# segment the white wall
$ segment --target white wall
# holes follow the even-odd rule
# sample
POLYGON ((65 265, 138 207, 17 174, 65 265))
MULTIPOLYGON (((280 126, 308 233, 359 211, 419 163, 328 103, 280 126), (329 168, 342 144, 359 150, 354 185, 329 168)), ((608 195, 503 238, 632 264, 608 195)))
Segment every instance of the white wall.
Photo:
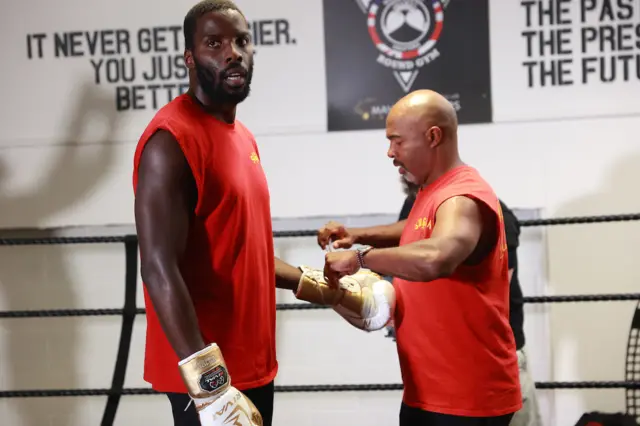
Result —
MULTIPOLYGON (((0 42, 7 58, 0 87, 4 97, 0 112, 0 228, 130 225, 133 221, 131 182, 132 155, 137 137, 154 111, 119 112, 114 109, 114 85, 96 84, 88 57, 53 59, 50 46, 42 60, 26 60, 25 35, 63 31, 179 25, 190 2, 111 2, 58 0, 52 11, 50 2, 34 0, 27 7, 12 1, 0 18, 0 42), (33 10, 48 10, 44 16, 33 15, 33 10)), ((640 176, 640 152, 635 131, 640 125, 637 76, 627 82, 576 84, 571 86, 527 88, 525 68, 524 15, 520 2, 491 1, 491 53, 494 123, 460 127, 461 152, 494 186, 500 197, 513 207, 540 209, 544 217, 639 212, 640 206, 635 184, 640 176)), ((387 146, 382 130, 327 133, 321 0, 268 2, 240 1, 250 20, 287 19, 296 43, 258 47, 253 95, 240 109, 240 116, 256 133, 271 190, 274 217, 340 216, 379 213, 397 214, 403 199, 395 170, 385 155, 387 146), (295 61, 295 72, 283 72, 285 61, 295 61)), ((120 328, 119 318, 0 320, 0 389, 103 387, 109 384, 120 328)), ((95 308, 118 305, 122 301, 123 255, 119 245, 55 247, 0 247, 0 309, 95 308)), ((279 384, 397 382, 399 378, 392 343, 380 335, 363 335, 343 326, 329 311, 280 312, 278 320, 282 369, 279 384), (334 367, 341 359, 333 348, 353 343, 368 348, 385 369, 309 369, 323 359, 334 367), (296 335, 322 333, 314 350, 296 344, 296 335)), ((557 294, 637 291, 636 242, 639 226, 637 222, 549 227, 545 234, 546 272, 543 286, 531 287, 557 294)), ((632 302, 549 304, 549 351, 552 371, 537 370, 535 380, 623 380, 627 335, 634 306, 632 302)), ((278 394, 278 424, 316 424, 308 412, 320 410, 337 424, 344 413, 364 424, 394 424, 400 393, 371 392, 360 394, 278 394)), ((12 425, 49 424, 54 425, 95 424, 102 414, 104 398, 0 399, 0 417, 12 425)), ((559 390, 548 394, 549 425, 573 425, 584 410, 624 411, 624 390, 559 390)), ((136 419, 167 425, 168 410, 154 396, 124 397, 116 424, 137 424, 136 419)), ((126 386, 146 386, 141 377, 144 318, 138 317, 126 386)), ((306 255, 320 262, 322 253, 311 247, 286 252, 291 263, 306 255)), ((579 1, 569 1, 575 22, 574 33, 580 35, 579 1)), ((578 46, 571 56, 578 64, 582 55, 578 46)), ((637 24, 640 11, 636 6, 630 23, 637 24)), ((138 63, 147 63, 150 55, 138 54, 138 63)), ((300 239, 290 243, 305 246, 300 239)))

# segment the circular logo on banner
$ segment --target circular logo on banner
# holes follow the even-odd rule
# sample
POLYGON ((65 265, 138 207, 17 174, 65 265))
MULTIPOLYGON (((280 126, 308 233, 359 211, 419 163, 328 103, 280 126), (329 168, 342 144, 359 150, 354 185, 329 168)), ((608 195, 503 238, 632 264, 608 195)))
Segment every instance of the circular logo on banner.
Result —
POLYGON ((394 70, 394 75, 405 92, 409 92, 418 74, 419 69, 427 65, 440 56, 436 46, 443 29, 444 21, 444 7, 440 1, 432 0, 372 0, 367 7, 367 22, 370 38, 380 53, 377 62, 394 70))

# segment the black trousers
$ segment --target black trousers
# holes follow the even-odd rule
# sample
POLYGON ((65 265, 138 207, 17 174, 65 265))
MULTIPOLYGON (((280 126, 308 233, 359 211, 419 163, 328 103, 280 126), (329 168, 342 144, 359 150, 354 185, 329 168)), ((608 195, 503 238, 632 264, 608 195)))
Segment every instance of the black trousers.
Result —
POLYGON ((416 408, 410 407, 402 403, 400 413, 400 426, 509 426, 510 421, 514 413, 497 417, 467 417, 448 415, 424 411, 416 408))
MULTIPOLYGON (((174 421, 174 426, 201 426, 199 420, 194 404, 192 403, 186 411, 185 410, 190 401, 190 397, 186 394, 168 393, 167 395, 171 404, 174 421)), ((262 416, 264 426, 272 426, 274 398, 274 381, 262 387, 242 391, 254 404, 262 416)))

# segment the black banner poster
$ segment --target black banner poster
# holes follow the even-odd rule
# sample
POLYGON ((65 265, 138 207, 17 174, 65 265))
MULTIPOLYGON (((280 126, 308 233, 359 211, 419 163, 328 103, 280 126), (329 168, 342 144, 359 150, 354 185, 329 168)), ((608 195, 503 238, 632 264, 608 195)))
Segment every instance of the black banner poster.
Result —
POLYGON ((328 131, 337 131, 384 128, 387 114, 391 106, 407 93, 419 89, 435 90, 448 98, 457 109, 460 124, 492 122, 491 96, 488 0, 324 0, 324 22, 328 115, 328 131))

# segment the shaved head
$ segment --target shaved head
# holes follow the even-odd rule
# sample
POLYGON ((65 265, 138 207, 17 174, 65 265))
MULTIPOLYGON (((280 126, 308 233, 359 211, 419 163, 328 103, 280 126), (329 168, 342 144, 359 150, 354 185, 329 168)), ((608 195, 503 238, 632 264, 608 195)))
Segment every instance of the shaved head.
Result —
POLYGON ((412 122, 414 125, 422 127, 426 132, 429 127, 436 126, 448 132, 456 132, 458 124, 457 114, 453 106, 448 100, 438 93, 430 90, 417 90, 400 99, 391 109, 388 116, 387 121, 401 121, 412 122))
POLYGON ((389 157, 394 160, 394 164, 400 168, 400 172, 406 180, 417 185, 423 184, 453 161, 459 161, 457 143, 457 134, 458 122, 456 110, 450 102, 442 95, 431 90, 417 90, 401 98, 391 109, 387 117, 387 137, 390 142, 389 157))

